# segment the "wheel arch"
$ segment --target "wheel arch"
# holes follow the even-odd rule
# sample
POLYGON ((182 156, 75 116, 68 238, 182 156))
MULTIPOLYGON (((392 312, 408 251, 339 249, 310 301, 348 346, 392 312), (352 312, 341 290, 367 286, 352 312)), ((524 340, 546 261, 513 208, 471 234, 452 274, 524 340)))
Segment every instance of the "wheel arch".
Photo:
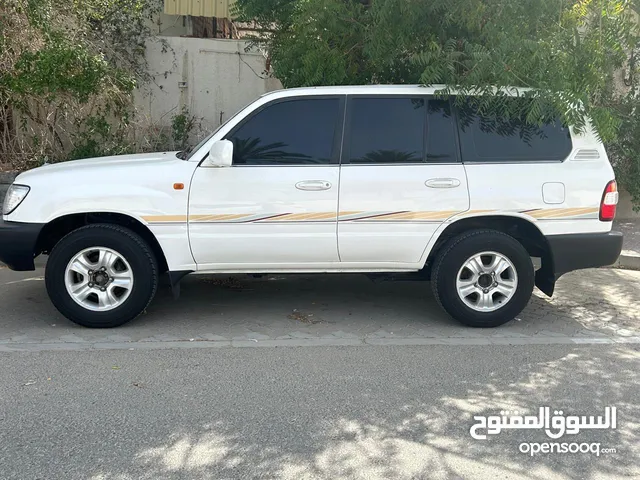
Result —
POLYGON ((168 271, 168 264, 163 250, 155 236, 147 226, 139 220, 132 216, 120 213, 108 212, 86 212, 63 215, 52 220, 45 224, 40 233, 37 240, 34 254, 37 255, 41 253, 48 254, 59 241, 65 236, 80 227, 91 224, 102 223, 118 225, 128 228, 142 237, 152 250, 157 260, 161 273, 168 271))
POLYGON ((427 256, 424 267, 426 275, 430 276, 431 267, 444 246, 452 239, 467 231, 481 229, 490 229, 502 232, 511 236, 520 242, 531 256, 541 258, 541 268, 536 271, 535 278, 535 283, 538 288, 549 296, 553 294, 555 283, 553 256, 548 240, 538 227, 532 222, 519 216, 507 215, 482 215, 471 217, 461 218, 448 225, 439 235, 433 244, 427 256))

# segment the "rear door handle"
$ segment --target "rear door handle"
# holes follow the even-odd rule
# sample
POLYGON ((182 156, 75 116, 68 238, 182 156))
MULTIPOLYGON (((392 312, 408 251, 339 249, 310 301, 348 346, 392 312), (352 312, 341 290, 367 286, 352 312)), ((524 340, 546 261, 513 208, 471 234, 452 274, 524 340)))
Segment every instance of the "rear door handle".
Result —
POLYGON ((433 178, 435 179, 430 179, 425 182, 425 186, 432 188, 454 188, 460 186, 461 183, 459 179, 455 178, 433 178))
POLYGON ((309 191, 318 191, 327 190, 331 188, 331 183, 327 181, 321 180, 311 180, 307 181, 302 181, 295 184, 295 187, 300 190, 309 191))

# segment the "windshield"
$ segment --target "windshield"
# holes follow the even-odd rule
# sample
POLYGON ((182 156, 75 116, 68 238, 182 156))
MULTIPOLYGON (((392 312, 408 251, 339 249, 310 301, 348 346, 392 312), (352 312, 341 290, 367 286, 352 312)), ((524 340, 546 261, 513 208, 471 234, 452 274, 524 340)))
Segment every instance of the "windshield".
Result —
POLYGON ((196 145, 192 147, 189 147, 185 150, 178 152, 177 157, 187 161, 199 150, 223 127, 246 109, 249 106, 243 108, 237 112, 224 122, 218 127, 210 134, 205 137, 196 145))

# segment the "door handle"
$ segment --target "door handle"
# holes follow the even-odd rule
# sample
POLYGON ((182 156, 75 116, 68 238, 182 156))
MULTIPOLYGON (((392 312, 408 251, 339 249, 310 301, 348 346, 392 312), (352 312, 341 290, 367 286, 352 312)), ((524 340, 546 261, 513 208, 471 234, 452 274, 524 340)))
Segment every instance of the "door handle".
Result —
POLYGON ((433 178, 435 179, 430 179, 425 182, 425 186, 432 188, 454 188, 460 186, 461 183, 459 179, 453 178, 433 178))
POLYGON ((318 191, 327 190, 331 188, 331 183, 327 181, 321 180, 312 180, 308 181, 302 181, 295 184, 295 187, 300 190, 309 191, 318 191))

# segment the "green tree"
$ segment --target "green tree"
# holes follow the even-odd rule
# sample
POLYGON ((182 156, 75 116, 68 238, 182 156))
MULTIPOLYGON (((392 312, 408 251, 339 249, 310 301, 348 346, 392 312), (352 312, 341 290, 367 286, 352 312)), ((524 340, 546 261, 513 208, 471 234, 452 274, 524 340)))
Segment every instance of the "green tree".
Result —
POLYGON ((19 169, 31 167, 46 159, 53 161, 88 155, 124 152, 131 107, 131 92, 146 75, 144 52, 145 41, 150 35, 148 19, 159 12, 162 0, 1 0, 0 5, 0 153, 3 165, 19 169), (18 128, 21 135, 12 134, 18 128))
POLYGON ((266 33, 253 42, 264 43, 270 54, 274 73, 286 87, 324 85, 396 83, 444 84, 443 94, 455 89, 484 112, 521 118, 532 126, 557 115, 581 130, 589 117, 601 138, 611 144, 616 168, 629 174, 628 183, 635 183, 640 203, 640 169, 637 163, 640 143, 618 145, 618 131, 626 138, 639 138, 640 124, 633 126, 628 123, 638 117, 637 67, 628 61, 633 52, 640 52, 636 2, 629 0, 250 0, 237 0, 237 13, 242 20, 254 20, 266 33), (524 100, 516 104, 488 94, 507 87, 525 87, 524 100), (632 80, 625 86, 621 80, 623 74, 632 80))

